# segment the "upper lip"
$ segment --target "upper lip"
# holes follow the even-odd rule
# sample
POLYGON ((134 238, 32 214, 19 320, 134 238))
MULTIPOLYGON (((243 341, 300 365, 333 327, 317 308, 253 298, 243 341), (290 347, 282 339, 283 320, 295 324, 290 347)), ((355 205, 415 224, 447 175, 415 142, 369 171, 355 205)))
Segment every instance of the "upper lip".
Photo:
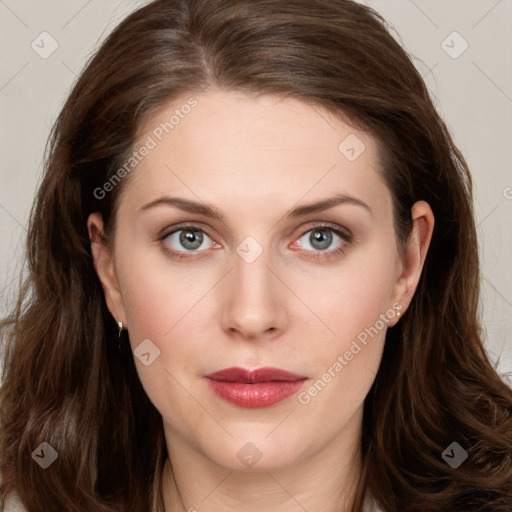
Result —
POLYGON ((290 381, 292 382, 306 379, 306 377, 301 375, 296 374, 277 368, 267 367, 250 370, 238 367, 231 367, 204 376, 213 380, 228 382, 235 382, 252 384, 275 381, 290 381))

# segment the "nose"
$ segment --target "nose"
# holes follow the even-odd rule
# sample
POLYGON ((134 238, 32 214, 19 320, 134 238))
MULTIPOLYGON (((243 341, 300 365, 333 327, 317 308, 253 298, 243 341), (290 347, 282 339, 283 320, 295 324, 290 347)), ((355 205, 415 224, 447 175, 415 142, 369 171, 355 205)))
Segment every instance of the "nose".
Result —
POLYGON ((249 263, 235 253, 233 257, 233 270, 229 272, 224 290, 225 295, 223 299, 222 324, 223 329, 233 337, 255 341, 265 339, 273 339, 285 330, 287 326, 288 312, 286 304, 286 291, 282 283, 276 276, 276 272, 271 266, 271 259, 268 251, 264 251, 256 260, 249 263))

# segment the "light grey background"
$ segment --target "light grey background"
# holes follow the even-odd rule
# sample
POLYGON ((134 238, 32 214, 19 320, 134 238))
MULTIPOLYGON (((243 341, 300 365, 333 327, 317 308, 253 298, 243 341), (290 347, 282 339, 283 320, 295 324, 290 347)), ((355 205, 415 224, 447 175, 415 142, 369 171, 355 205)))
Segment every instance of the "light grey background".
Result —
MULTIPOLYGON (((474 177, 476 210, 483 272, 481 306, 489 353, 502 373, 512 373, 512 277, 510 267, 512 260, 512 239, 510 225, 512 209, 512 58, 512 0, 367 0, 362 2, 375 8, 396 30, 403 45, 413 57, 456 141, 466 158, 474 177)), ((0 285, 3 289, 0 305, 0 316, 4 316, 12 303, 22 262, 28 215, 41 173, 45 144, 52 124, 75 79, 98 44, 125 15, 146 2, 111 0, 0 0, 0 38, 1 58, 0 81, 1 128, 0 206, 0 285), (52 46, 59 45, 51 55, 52 46)))

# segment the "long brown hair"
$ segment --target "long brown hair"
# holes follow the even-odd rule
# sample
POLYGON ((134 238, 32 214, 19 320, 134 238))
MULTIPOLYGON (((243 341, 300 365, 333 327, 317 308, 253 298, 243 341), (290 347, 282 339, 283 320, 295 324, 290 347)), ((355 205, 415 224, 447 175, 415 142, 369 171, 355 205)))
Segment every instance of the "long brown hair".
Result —
POLYGON ((388 32, 385 22, 375 11, 349 0, 157 0, 134 12, 114 30, 81 74, 53 129, 44 176, 33 207, 27 241, 28 274, 13 313, 1 324, 6 353, 0 399, 0 466, 3 496, 16 490, 29 511, 103 512, 161 510, 160 478, 166 451, 161 417, 142 389, 126 339, 122 352, 117 352, 117 332, 93 266, 86 223, 89 213, 102 212, 108 236, 114 231, 116 206, 126 178, 100 200, 94 191, 112 178, 134 147, 141 126, 151 113, 179 94, 217 87, 260 95, 270 93, 295 97, 341 116, 376 136, 384 164, 384 178, 393 196, 396 237, 404 243, 411 229, 411 207, 418 199, 429 202, 437 221, 419 286, 408 311, 399 324, 388 331, 382 363, 365 403, 362 438, 363 469, 352 511, 360 511, 366 496, 371 494, 385 511, 508 512, 512 509, 512 393, 496 373, 483 348, 477 310, 479 291, 479 267, 469 171, 408 55, 388 32), (32 453, 44 441, 57 451, 59 457, 47 470, 34 463, 32 453), (455 441, 469 454, 467 460, 454 470, 441 455, 455 441))

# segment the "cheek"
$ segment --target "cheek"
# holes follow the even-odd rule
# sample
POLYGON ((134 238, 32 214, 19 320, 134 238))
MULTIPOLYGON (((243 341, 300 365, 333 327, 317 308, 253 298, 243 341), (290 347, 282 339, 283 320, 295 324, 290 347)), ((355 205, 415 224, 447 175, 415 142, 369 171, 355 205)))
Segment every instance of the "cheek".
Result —
POLYGON ((156 343, 161 343, 165 338, 169 338, 174 330, 191 311, 204 294, 208 283, 212 282, 212 277, 207 271, 187 268, 185 264, 181 265, 171 261, 158 250, 154 248, 144 249, 138 249, 134 243, 129 258, 124 258, 119 262, 117 271, 130 335, 134 342, 140 339, 148 338, 154 338, 156 343))
POLYGON ((133 351, 138 375, 142 385, 150 400, 164 417, 174 416, 173 425, 184 429, 200 419, 202 410, 191 406, 191 397, 188 391, 192 383, 191 379, 199 380, 197 368, 198 362, 204 360, 206 351, 197 334, 197 321, 195 315, 200 309, 202 302, 197 302, 205 294, 207 277, 203 275, 201 284, 201 276, 190 277, 187 271, 173 269, 171 274, 169 269, 142 264, 138 266, 127 265, 119 271, 131 347, 133 351), (138 347, 147 347, 143 350, 150 353, 150 364, 146 365, 137 358, 138 347), (184 414, 172 415, 172 411, 188 411, 184 414))
POLYGON ((122 281, 123 299, 131 339, 133 343, 144 338, 150 338, 156 342, 173 326, 176 317, 180 312, 180 298, 178 293, 170 293, 169 287, 162 278, 150 272, 132 269, 122 281))
MULTIPOLYGON (((305 390, 303 403, 307 403, 310 399, 322 395, 318 400, 341 400, 346 407, 357 406, 362 401, 370 388, 379 366, 388 326, 395 316, 392 306, 392 294, 397 272, 397 261, 393 246, 377 245, 371 250, 358 254, 357 258, 348 258, 333 274, 321 278, 319 273, 317 282, 324 285, 313 294, 309 293, 309 303, 325 326, 310 365, 314 387, 305 390)), ((308 286, 301 290, 302 296, 307 298, 308 286)))
POLYGON ((389 321, 394 315, 387 305, 386 295, 379 293, 367 293, 378 288, 362 289, 358 286, 352 288, 348 282, 346 288, 337 294, 337 299, 345 298, 346 302, 338 301, 338 307, 326 303, 325 315, 334 334, 328 332, 315 352, 310 352, 308 367, 310 379, 307 386, 297 395, 298 403, 308 412, 305 417, 311 428, 315 428, 315 421, 326 411, 330 412, 323 422, 325 433, 334 436, 341 426, 347 424, 356 412, 361 408, 379 369, 389 321))
POLYGON ((395 248, 384 240, 381 244, 375 243, 363 250, 349 254, 339 267, 330 269, 328 273, 320 269, 304 280, 299 292, 315 309, 329 328, 333 345, 337 345, 340 349, 366 329, 378 323, 379 330, 383 330, 380 319, 382 314, 391 314, 393 289, 396 281, 398 257, 395 248))
POLYGON ((133 251, 130 257, 121 262, 118 266, 119 281, 122 290, 131 348, 137 356, 137 347, 148 338, 159 351, 158 359, 148 368, 136 361, 139 375, 145 387, 150 387, 153 381, 156 387, 158 379, 167 384, 171 375, 181 382, 189 379, 191 375, 197 376, 203 368, 205 360, 210 361, 217 348, 206 341, 212 338, 211 331, 213 324, 212 299, 215 294, 212 290, 213 286, 218 279, 214 268, 180 265, 170 262, 160 255, 156 257, 145 256, 133 251), (156 373, 155 367, 159 367, 163 371, 156 373))

